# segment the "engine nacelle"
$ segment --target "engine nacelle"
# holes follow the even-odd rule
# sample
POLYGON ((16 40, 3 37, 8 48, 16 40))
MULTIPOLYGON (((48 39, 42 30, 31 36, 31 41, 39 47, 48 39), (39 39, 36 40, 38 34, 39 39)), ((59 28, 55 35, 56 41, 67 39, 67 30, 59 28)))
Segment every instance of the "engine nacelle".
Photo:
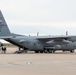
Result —
POLYGON ((68 40, 62 39, 64 40, 53 40, 46 42, 49 44, 54 45, 59 44, 57 45, 62 45, 69 44, 71 42, 68 40))
POLYGON ((74 38, 67 39, 70 41, 76 41, 76 38, 72 37, 74 38))
POLYGON ((55 49, 60 49, 62 47, 59 45, 55 45, 55 49))

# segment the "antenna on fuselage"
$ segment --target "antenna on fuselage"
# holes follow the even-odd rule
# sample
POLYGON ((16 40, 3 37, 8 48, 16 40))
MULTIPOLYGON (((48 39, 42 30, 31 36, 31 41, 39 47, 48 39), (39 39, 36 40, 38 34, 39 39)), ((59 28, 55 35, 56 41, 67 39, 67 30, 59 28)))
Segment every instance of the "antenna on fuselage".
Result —
POLYGON ((66 35, 68 35, 68 31, 66 31, 66 35))
POLYGON ((37 32, 37 36, 39 36, 39 32, 37 32))

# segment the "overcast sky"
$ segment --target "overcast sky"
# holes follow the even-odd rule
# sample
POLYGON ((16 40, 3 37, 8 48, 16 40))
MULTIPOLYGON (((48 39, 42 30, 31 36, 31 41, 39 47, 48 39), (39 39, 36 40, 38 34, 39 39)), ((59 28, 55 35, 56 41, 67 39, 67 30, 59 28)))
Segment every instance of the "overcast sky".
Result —
POLYGON ((65 35, 65 32, 68 31, 70 35, 76 35, 76 0, 0 0, 0 8, 4 16, 9 27, 11 32, 21 34, 36 34, 38 31, 40 34, 53 35, 65 35))

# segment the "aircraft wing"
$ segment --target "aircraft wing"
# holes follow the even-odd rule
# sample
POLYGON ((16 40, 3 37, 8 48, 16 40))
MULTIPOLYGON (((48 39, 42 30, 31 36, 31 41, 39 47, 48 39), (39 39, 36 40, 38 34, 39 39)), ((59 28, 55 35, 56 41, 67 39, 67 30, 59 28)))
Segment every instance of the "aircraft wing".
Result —
POLYGON ((37 38, 39 41, 49 43, 53 40, 55 42, 64 42, 62 41, 69 42, 67 41, 71 42, 67 39, 76 38, 76 36, 48 36, 46 37, 39 37, 37 38))

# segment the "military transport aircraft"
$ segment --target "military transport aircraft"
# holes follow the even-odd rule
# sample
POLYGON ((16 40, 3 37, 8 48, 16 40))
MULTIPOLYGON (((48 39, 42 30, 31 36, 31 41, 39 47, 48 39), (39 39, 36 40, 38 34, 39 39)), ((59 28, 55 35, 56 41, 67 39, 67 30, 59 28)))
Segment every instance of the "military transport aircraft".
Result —
POLYGON ((40 51, 40 53, 47 52, 51 53, 52 51, 57 49, 61 49, 61 45, 67 45, 68 44, 72 41, 76 41, 76 36, 27 36, 15 34, 10 32, 9 28, 8 27, 2 14, 0 10, 0 39, 3 39, 21 48, 26 51, 30 50, 31 51, 35 51, 35 53, 39 53, 40 51))

